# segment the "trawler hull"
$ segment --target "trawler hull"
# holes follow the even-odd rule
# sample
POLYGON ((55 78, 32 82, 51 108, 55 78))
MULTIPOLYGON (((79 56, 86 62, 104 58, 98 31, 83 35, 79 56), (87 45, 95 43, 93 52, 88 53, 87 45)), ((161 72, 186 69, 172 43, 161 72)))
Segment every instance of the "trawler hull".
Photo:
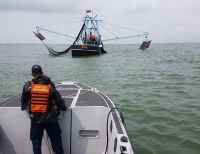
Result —
POLYGON ((103 51, 105 51, 102 47, 87 45, 88 46, 78 45, 72 45, 71 48, 72 56, 74 57, 78 56, 76 57, 83 56, 87 56, 100 55, 106 53, 103 51))

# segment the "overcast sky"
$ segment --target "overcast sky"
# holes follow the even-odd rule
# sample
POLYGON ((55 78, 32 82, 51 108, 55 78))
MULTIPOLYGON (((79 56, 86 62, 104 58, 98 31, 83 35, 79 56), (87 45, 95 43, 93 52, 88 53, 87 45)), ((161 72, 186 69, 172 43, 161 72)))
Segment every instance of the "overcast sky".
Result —
POLYGON ((31 32, 35 30, 35 26, 49 24, 65 22, 75 17, 82 17, 85 13, 85 9, 92 9, 99 18, 110 23, 134 28, 149 32, 149 39, 151 39, 155 42, 200 42, 200 0, 0 0, 0 43, 40 43, 31 32))

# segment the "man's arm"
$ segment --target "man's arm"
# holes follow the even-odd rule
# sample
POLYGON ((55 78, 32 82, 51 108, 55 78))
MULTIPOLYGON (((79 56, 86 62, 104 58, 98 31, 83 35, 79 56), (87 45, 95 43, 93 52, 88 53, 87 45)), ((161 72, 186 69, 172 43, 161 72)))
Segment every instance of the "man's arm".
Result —
POLYGON ((21 99, 21 110, 25 110, 27 108, 30 98, 30 94, 31 86, 30 82, 26 82, 28 83, 24 83, 26 84, 24 85, 22 94, 21 99))
POLYGON ((64 101, 61 96, 60 94, 56 89, 54 84, 52 84, 53 92, 53 98, 57 104, 60 109, 64 111, 68 110, 67 109, 67 108, 64 101))
POLYGON ((55 101, 57 102, 58 106, 61 110, 66 111, 67 109, 67 108, 64 101, 61 96, 59 92, 55 89, 55 101))

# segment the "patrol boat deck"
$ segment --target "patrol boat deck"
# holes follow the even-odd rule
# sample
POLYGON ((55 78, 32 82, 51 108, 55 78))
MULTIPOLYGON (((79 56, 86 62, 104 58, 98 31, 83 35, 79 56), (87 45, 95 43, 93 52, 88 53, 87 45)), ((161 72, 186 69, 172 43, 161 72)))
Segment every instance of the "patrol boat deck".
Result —
MULTIPOLYGON (((65 101, 68 108, 67 112, 61 112, 59 118, 59 122, 62 130, 62 134, 63 147, 66 154, 134 154, 126 131, 124 122, 119 113, 116 109, 112 101, 103 93, 94 88, 84 85, 77 83, 63 83, 56 85, 57 90, 61 93, 62 97, 65 101)), ((0 106, 0 136, 1 140, 0 145, 0 153, 11 154, 29 154, 33 153, 32 148, 32 144, 29 137, 30 129, 30 121, 29 116, 27 112, 22 112, 20 106, 21 106, 20 101, 21 95, 18 95, 4 102, 0 106)), ((49 154, 53 153, 51 150, 50 141, 45 131, 43 139, 42 148, 42 154, 49 154)))

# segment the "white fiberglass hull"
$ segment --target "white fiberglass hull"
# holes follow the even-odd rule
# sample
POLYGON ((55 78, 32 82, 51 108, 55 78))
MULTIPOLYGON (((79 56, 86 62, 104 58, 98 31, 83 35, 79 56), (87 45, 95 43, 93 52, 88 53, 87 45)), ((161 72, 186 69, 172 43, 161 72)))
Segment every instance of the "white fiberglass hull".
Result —
MULTIPOLYGON (((120 116, 113 103, 106 95, 99 91, 94 88, 84 85, 76 83, 64 83, 56 85, 57 90, 61 93, 62 97, 65 101, 69 109, 65 112, 61 112, 59 117, 59 121, 62 131, 62 135, 63 147, 66 154, 133 154, 133 152, 123 121, 120 116)), ((20 108, 20 94, 19 96, 14 97, 7 101, 3 102, 0 106, 0 153, 7 154, 32 154, 32 144, 29 137, 30 129, 30 121, 29 116, 27 112, 22 112, 20 108)), ((42 149, 43 154, 47 154, 52 153, 49 139, 45 131, 45 133, 43 138, 42 149)))

